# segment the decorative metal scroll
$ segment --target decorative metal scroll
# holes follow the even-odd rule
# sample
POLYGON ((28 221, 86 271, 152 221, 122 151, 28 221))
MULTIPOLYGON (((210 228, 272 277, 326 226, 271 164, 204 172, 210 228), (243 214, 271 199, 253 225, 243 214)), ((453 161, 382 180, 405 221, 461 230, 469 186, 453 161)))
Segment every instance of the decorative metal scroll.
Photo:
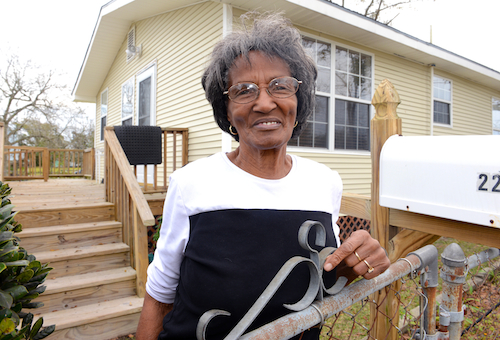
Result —
MULTIPOLYGON (((335 284, 331 288, 326 288, 322 279, 323 271, 323 267, 327 257, 332 254, 338 248, 332 247, 325 247, 326 243, 326 232, 324 227, 320 222, 314 221, 305 221, 299 229, 298 238, 300 246, 310 252, 310 258, 296 256, 289 259, 281 268, 267 287, 254 304, 245 315, 223 340, 234 340, 240 337, 248 328, 271 299, 289 275, 297 265, 304 263, 308 266, 310 274, 310 279, 308 288, 303 298, 294 304, 284 304, 284 307, 292 311, 299 311, 308 307, 316 300, 322 301, 324 292, 330 295, 335 295, 343 289, 347 282, 347 278, 343 277, 338 278, 335 284), (310 231, 314 226, 316 234, 315 246, 324 247, 319 253, 309 245, 308 238, 310 231)), ((231 316, 229 312, 217 309, 213 309, 204 313, 200 318, 197 326, 196 335, 198 340, 206 340, 205 333, 209 323, 214 318, 218 316, 231 316)))

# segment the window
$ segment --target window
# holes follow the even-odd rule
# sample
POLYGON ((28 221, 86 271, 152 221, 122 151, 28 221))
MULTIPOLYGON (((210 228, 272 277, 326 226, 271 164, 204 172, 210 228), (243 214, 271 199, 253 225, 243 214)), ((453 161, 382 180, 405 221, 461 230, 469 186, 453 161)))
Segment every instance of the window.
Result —
POLYGON ((134 77, 130 79, 122 85, 122 95, 121 114, 122 126, 128 126, 133 125, 134 91, 134 77))
POLYGON ((452 105, 452 85, 451 80, 445 79, 440 77, 434 76, 433 81, 433 119, 434 123, 446 125, 451 125, 452 105))
POLYGON ((492 101, 492 106, 493 132, 491 132, 495 135, 500 135, 500 99, 493 98, 492 101))
POLYGON ((303 46, 309 54, 316 62, 318 69, 318 77, 316 85, 316 103, 314 111, 300 137, 290 140, 289 145, 294 146, 333 149, 340 150, 370 150, 369 126, 370 122, 370 103, 372 95, 372 56, 360 52, 307 37, 303 37, 303 46), (335 52, 332 59, 332 48, 335 52))
POLYGON ((156 109, 156 63, 146 69, 137 76, 137 103, 136 124, 140 126, 145 125, 156 125, 156 119, 155 115, 156 109))
POLYGON ((101 101, 100 112, 101 119, 100 140, 104 140, 104 129, 106 125, 106 121, 108 105, 108 88, 101 93, 100 103, 101 101))

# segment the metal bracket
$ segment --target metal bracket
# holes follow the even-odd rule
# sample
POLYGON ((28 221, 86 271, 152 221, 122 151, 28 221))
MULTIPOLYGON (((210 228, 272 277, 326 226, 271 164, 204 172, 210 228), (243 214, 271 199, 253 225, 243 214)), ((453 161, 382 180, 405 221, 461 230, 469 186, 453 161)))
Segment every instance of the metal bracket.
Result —
POLYGON ((440 306, 439 316, 440 315, 439 321, 440 325, 447 326, 449 326, 451 322, 457 323, 458 322, 462 322, 464 318, 464 313, 465 307, 463 304, 462 309, 460 312, 451 312, 447 310, 445 306, 441 305, 440 306))

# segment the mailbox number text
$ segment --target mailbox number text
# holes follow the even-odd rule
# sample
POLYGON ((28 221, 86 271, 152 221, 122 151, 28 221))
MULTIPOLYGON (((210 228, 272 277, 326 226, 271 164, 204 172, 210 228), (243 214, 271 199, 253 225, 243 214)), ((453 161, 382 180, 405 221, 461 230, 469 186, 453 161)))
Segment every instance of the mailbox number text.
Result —
POLYGON ((491 192, 498 193, 500 193, 500 174, 494 174, 491 178, 491 183, 489 183, 489 174, 484 173, 480 173, 479 176, 478 186, 477 190, 480 191, 489 191, 490 185, 491 187, 491 192))

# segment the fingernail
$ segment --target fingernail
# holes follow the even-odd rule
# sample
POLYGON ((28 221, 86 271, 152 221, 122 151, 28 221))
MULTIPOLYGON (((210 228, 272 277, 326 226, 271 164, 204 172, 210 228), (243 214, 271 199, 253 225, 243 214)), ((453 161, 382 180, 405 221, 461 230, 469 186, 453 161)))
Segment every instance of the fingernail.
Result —
POLYGON ((331 271, 333 268, 332 264, 328 263, 327 262, 324 266, 324 270, 329 271, 331 271))

